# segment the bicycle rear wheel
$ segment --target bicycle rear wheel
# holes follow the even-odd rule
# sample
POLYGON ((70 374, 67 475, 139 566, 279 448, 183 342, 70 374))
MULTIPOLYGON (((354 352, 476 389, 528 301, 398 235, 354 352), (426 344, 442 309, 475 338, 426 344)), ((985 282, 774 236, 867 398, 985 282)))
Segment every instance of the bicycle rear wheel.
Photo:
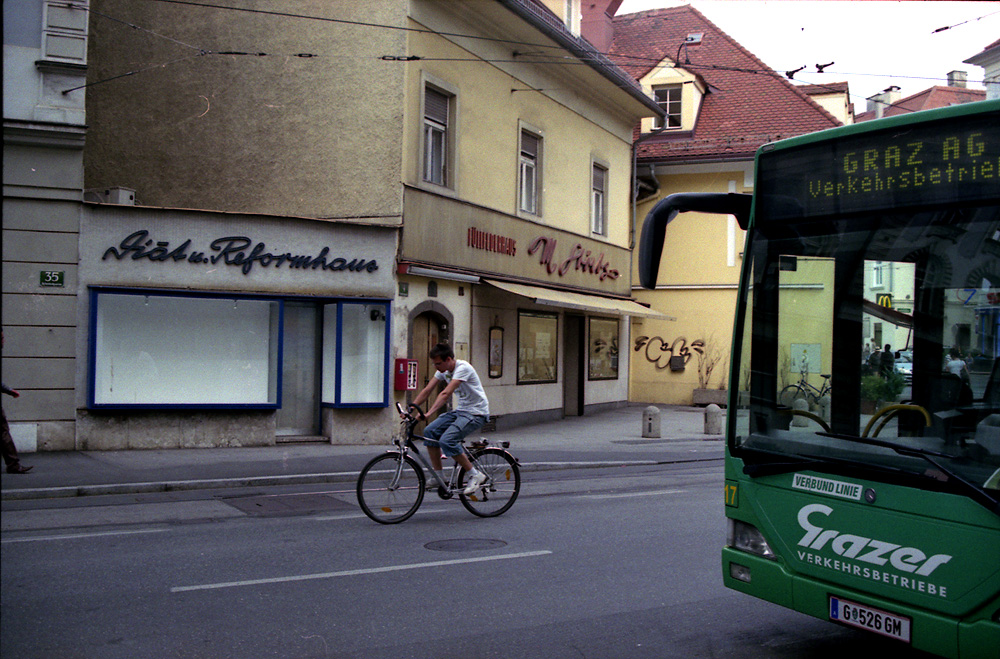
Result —
POLYGON ((802 399, 808 401, 807 393, 802 387, 797 384, 785 386, 780 393, 778 399, 779 404, 788 407, 793 407, 794 401, 797 399, 802 399))
POLYGON ((459 477, 459 497, 464 507, 473 514, 482 517, 491 517, 501 515, 511 507, 519 494, 520 484, 520 473, 517 463, 510 454, 500 448, 489 447, 472 453, 479 467, 487 474, 487 479, 481 488, 469 495, 462 494, 469 472, 463 471, 459 477))
POLYGON ((359 504, 364 513, 374 521, 384 524, 400 523, 412 516, 419 507, 424 496, 425 477, 416 462, 410 457, 398 452, 390 452, 373 458, 362 470, 357 481, 357 495, 359 504))

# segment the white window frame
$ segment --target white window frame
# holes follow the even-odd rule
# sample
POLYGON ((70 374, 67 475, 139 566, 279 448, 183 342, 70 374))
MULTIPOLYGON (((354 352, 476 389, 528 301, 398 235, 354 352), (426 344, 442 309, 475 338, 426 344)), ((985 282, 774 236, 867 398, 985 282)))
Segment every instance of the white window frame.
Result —
POLYGON ((452 116, 453 96, 434 85, 425 84, 422 102, 422 178, 425 182, 448 188, 450 171, 450 137, 449 130, 452 116), (443 101, 443 112, 440 110, 443 101))
POLYGON ((591 188, 590 195, 591 233, 606 237, 608 233, 608 202, 607 204, 609 170, 606 166, 598 162, 592 162, 590 173, 591 188), (602 180, 598 184, 597 175, 600 171, 602 180))
POLYGON ((519 151, 518 184, 518 211, 537 216, 541 216, 541 171, 543 144, 543 136, 538 132, 522 127, 519 132, 518 147, 519 151), (534 146, 534 153, 531 153, 531 146, 534 146), (534 145, 530 143, 534 139, 534 145))
POLYGON ((653 127, 658 129, 666 127, 668 131, 682 128, 683 122, 683 85, 676 84, 654 87, 653 92, 657 103, 665 112, 664 119, 654 118, 653 127), (661 92, 665 96, 661 98, 661 92))

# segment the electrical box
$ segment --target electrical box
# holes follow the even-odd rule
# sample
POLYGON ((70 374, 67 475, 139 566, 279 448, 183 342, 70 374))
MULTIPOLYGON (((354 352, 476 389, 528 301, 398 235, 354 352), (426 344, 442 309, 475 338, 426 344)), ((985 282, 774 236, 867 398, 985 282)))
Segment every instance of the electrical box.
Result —
POLYGON ((397 391, 410 391, 417 390, 418 386, 418 364, 417 360, 405 359, 396 359, 394 371, 394 389, 397 391))

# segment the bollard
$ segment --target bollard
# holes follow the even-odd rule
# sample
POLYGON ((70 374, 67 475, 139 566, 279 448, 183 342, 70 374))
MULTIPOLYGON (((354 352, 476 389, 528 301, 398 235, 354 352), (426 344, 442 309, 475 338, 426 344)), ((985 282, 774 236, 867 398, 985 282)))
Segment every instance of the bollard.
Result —
POLYGON ((650 405, 644 409, 642 421, 642 437, 647 438, 658 438, 661 436, 660 421, 660 410, 655 406, 650 405))
POLYGON ((705 408, 704 417, 704 434, 717 435, 722 433, 722 418, 721 409, 719 405, 712 403, 705 408))
POLYGON ((830 411, 831 407, 831 400, 830 396, 823 396, 819 402, 821 417, 829 424, 831 420, 831 415, 830 411))
MULTIPOLYGON (((806 417, 799 415, 794 415, 790 424, 795 427, 804 427, 809 425, 809 421, 806 417)), ((809 411, 809 405, 807 401, 801 398, 796 398, 793 402, 793 409, 801 411, 809 411)))

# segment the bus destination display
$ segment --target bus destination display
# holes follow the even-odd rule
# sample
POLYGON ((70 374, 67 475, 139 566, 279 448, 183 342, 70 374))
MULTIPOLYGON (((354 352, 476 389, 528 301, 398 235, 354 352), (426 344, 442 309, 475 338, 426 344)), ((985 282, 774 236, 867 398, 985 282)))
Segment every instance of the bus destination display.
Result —
POLYGON ((758 220, 772 220, 945 203, 1000 197, 1000 115, 969 120, 957 130, 953 122, 947 130, 936 129, 933 124, 899 128, 816 145, 762 154, 760 161, 758 188, 761 198, 758 202, 758 220))

